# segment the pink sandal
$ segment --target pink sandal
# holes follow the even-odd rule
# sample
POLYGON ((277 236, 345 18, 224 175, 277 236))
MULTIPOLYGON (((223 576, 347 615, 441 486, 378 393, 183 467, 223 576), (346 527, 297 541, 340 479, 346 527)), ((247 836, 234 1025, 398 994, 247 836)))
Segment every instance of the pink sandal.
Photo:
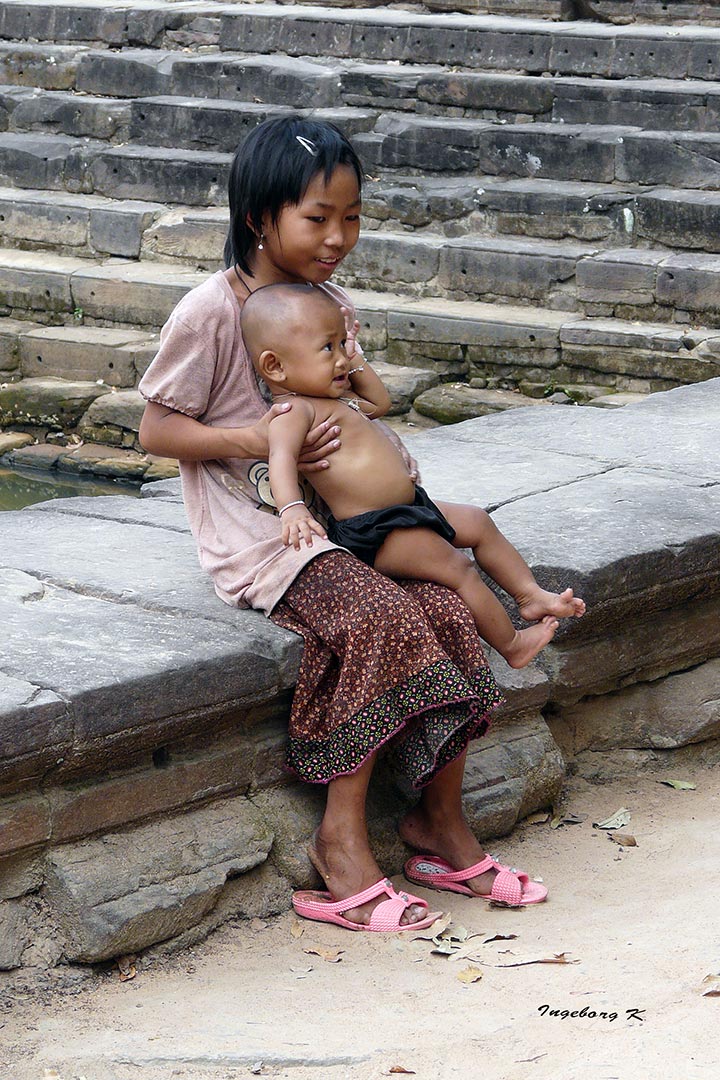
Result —
POLYGON ((548 890, 543 885, 531 881, 527 874, 501 864, 490 856, 466 869, 457 871, 440 857, 419 855, 409 859, 404 868, 405 877, 412 882, 432 889, 455 892, 513 907, 542 902, 547 898, 548 890), (478 894, 462 883, 491 869, 498 870, 489 894, 478 894))
POLYGON ((416 904, 427 910, 429 905, 423 899, 404 892, 398 892, 390 880, 381 879, 366 890, 340 901, 333 901, 331 893, 319 891, 296 891, 292 897, 293 908, 299 916, 312 920, 332 923, 350 930, 376 932, 397 932, 423 929, 435 922, 441 913, 437 912, 429 913, 423 920, 406 924, 399 923, 402 915, 411 905, 416 904), (343 918, 342 912, 355 908, 385 893, 389 898, 378 904, 372 911, 369 924, 359 924, 343 918))

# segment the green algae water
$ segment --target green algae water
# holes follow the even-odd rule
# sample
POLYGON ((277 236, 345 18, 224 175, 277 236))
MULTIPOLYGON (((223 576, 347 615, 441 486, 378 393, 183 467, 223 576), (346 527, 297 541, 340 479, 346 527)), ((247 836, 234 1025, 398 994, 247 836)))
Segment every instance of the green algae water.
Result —
POLYGON ((140 485, 135 485, 124 482, 106 481, 53 472, 16 469, 0 465, 0 511, 17 510, 29 505, 49 500, 81 496, 95 496, 123 494, 138 497, 140 493, 140 485))

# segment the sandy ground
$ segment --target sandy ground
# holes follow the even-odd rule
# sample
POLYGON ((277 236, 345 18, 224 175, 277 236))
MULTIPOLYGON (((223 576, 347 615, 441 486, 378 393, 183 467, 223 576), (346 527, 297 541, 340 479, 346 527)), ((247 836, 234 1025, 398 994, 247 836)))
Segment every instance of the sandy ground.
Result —
POLYGON ((599 786, 572 779, 565 811, 588 816, 583 823, 550 830, 549 823, 523 824, 497 846, 501 857, 542 877, 552 891, 546 904, 511 911, 451 894, 424 893, 433 905, 453 914, 449 932, 463 926, 474 938, 465 944, 473 959, 431 955, 432 943, 409 934, 395 937, 353 933, 287 916, 221 928, 205 943, 170 959, 147 958, 134 979, 120 983, 117 972, 98 972, 79 995, 58 994, 45 1004, 30 1002, 0 1016, 0 1078, 10 1080, 238 1080, 258 1075, 287 1080, 367 1080, 404 1074, 427 1080, 474 1076, 488 1080, 689 1080, 718 1074, 720 998, 702 995, 704 976, 720 972, 717 817, 720 806, 720 769, 685 768, 676 778, 696 782, 696 791, 675 791, 651 776, 599 786), (623 806, 631 809, 632 819, 623 831, 636 837, 637 847, 621 848, 593 826, 623 806), (501 966, 563 953, 573 963, 501 966), (457 976, 470 966, 476 968, 480 981, 465 983, 457 976), (495 933, 518 936, 487 943, 495 933))

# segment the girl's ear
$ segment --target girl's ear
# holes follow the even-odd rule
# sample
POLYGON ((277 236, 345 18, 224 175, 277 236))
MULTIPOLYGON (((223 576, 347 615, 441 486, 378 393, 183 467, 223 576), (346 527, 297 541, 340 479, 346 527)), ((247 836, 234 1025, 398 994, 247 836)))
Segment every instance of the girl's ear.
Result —
POLYGON ((283 368, 282 361, 278 355, 271 350, 264 350, 258 358, 256 366, 262 377, 267 381, 277 383, 286 381, 286 374, 283 368))

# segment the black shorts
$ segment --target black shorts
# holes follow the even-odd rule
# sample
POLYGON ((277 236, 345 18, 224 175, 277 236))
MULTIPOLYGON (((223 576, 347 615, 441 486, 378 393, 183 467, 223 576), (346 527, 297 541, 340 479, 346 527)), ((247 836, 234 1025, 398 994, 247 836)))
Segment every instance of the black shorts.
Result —
POLYGON ((327 523, 328 538, 334 543, 347 549, 368 565, 373 566, 377 552, 389 534, 396 529, 421 527, 432 529, 451 544, 455 538, 455 531, 438 508, 430 499, 422 487, 416 486, 414 503, 393 505, 379 510, 367 512, 338 522, 331 514, 327 523))

